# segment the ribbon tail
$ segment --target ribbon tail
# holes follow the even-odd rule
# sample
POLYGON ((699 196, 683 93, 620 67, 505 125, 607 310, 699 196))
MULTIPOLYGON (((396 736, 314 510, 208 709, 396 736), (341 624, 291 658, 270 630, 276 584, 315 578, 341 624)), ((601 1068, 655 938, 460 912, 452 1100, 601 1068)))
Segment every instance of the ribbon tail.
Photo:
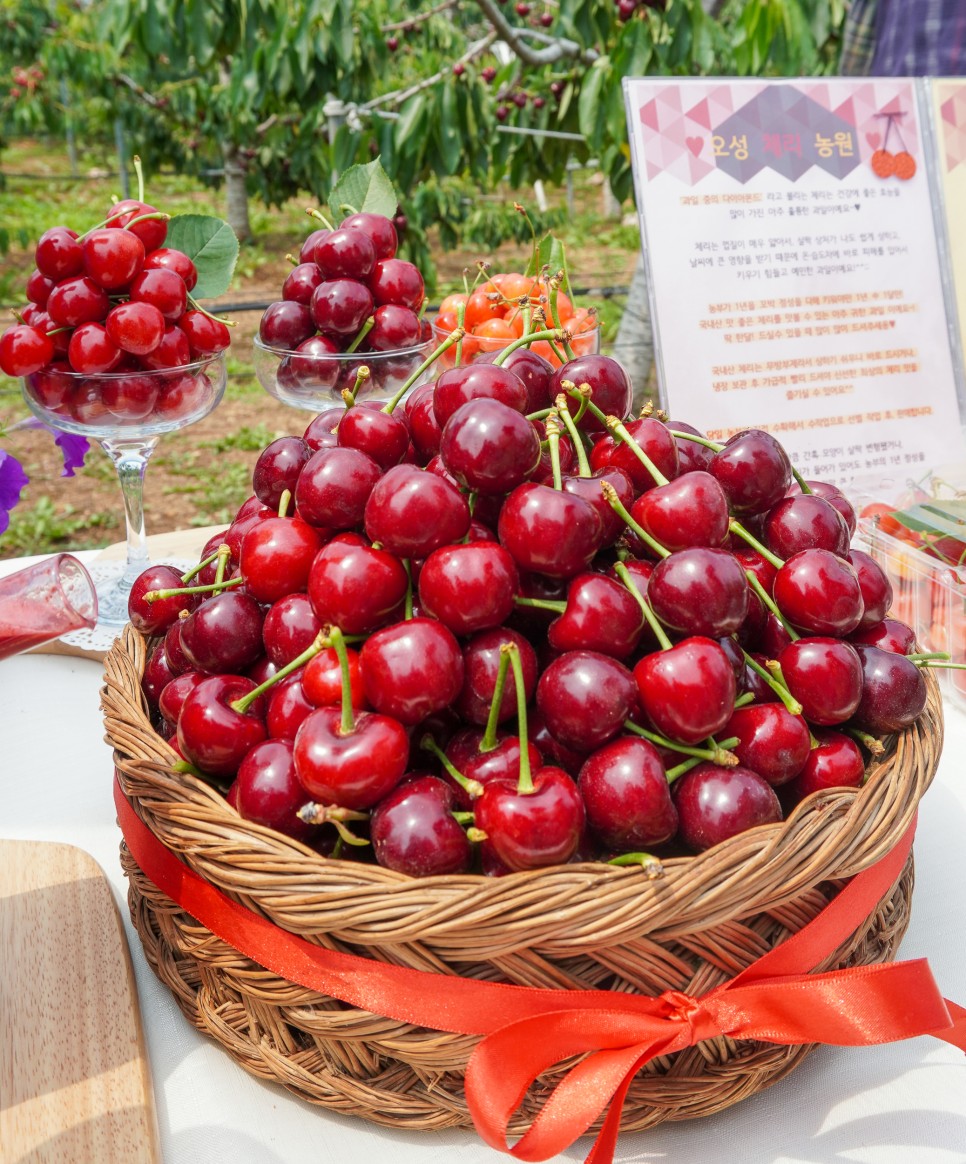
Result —
MULTIPOLYGON (((622 1097, 638 1068, 655 1056, 677 1051, 688 1043, 688 1028, 661 1017, 602 1011, 586 1013, 560 1011, 509 1024, 484 1038, 470 1059, 465 1078, 467 1102, 479 1135, 492 1147, 526 1161, 548 1160, 566 1149, 590 1127, 618 1091, 622 1097), (508 1125, 534 1079, 550 1067, 585 1052, 593 1052, 569 1070, 551 1092, 529 1128, 512 1149, 507 1144, 508 1125)), ((619 1125, 620 1104, 615 1117, 619 1125)))
POLYGON ((930 1032, 936 1037, 956 1047, 966 1053, 966 1008, 945 999, 946 1006, 953 1021, 953 1025, 949 1029, 930 1032))

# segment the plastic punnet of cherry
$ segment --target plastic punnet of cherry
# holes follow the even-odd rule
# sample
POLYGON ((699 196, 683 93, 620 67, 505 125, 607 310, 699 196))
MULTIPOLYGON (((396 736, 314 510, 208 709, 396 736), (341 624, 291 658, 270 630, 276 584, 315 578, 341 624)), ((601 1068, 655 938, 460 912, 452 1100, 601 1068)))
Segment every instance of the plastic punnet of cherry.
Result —
POLYGON ((372 859, 413 876, 470 870, 495 877, 575 860, 658 866, 663 857, 700 852, 749 828, 777 823, 805 796, 862 783, 867 762, 922 713, 927 693, 911 638, 881 635, 892 596, 888 580, 873 559, 849 552, 853 508, 835 486, 803 480, 774 436, 750 429, 720 444, 654 413, 632 416, 633 385, 619 362, 599 353, 572 354, 566 329, 551 329, 565 358, 557 369, 525 347, 447 369, 391 409, 349 399, 267 446, 255 461, 251 495, 189 576, 170 569, 148 571, 135 585, 129 606, 132 624, 155 641, 142 684, 157 725, 241 813, 346 860, 372 859))
POLYGON ((238 251, 238 241, 228 224, 207 214, 171 216, 146 202, 140 159, 135 159, 139 195, 105 208, 104 220, 82 233, 65 226, 55 226, 43 233, 35 248, 36 267, 26 282, 27 305, 19 313, 19 321, 0 336, 0 366, 6 374, 21 378, 24 396, 32 412, 51 427, 97 440, 114 465, 124 501, 128 556, 115 577, 101 577, 98 588, 99 623, 108 626, 126 623, 128 598, 133 582, 148 564, 142 488, 148 460, 162 435, 204 418, 220 401, 226 384, 225 352, 231 340, 227 325, 202 308, 200 300, 222 294, 228 287, 238 251))

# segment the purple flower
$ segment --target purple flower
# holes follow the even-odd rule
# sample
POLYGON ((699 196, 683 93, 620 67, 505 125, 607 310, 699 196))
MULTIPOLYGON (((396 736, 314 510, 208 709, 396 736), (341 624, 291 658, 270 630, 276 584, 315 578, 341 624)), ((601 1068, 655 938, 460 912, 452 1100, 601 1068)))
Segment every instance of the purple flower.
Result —
POLYGON ((56 433, 55 442, 61 450, 63 457, 62 477, 73 477, 75 469, 83 468, 86 455, 90 447, 89 441, 82 436, 72 434, 51 429, 51 433, 56 433))
POLYGON ((15 457, 4 450, 0 449, 0 535, 9 527, 9 513, 19 502, 23 488, 27 485, 29 479, 25 473, 20 463, 15 457))
POLYGON ((85 437, 67 433, 46 424, 35 417, 29 417, 17 422, 7 430, 11 432, 26 428, 37 429, 44 429, 53 435, 56 443, 61 450, 63 458, 62 477, 73 477, 76 469, 83 467, 86 455, 89 450, 89 441, 85 437))

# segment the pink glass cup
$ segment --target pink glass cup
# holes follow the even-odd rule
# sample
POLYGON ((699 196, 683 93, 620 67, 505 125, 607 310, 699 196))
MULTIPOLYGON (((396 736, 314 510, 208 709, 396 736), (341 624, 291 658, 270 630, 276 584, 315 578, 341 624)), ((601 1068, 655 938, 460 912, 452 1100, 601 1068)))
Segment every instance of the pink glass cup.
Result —
POLYGON ((97 599, 93 581, 84 566, 71 554, 59 554, 0 578, 0 659, 46 644, 68 633, 82 628, 93 629, 97 621, 97 599))

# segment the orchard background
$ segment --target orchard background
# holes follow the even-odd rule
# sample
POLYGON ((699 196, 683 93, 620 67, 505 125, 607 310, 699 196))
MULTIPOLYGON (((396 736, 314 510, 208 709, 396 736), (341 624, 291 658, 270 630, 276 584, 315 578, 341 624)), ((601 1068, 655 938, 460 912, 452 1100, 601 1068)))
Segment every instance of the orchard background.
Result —
MULTIPOLYGON (((0 0, 0 300, 8 310, 20 305, 37 236, 61 222, 81 231, 103 218, 112 196, 127 196, 134 153, 144 162, 148 201, 171 213, 198 210, 227 217, 244 245, 230 295, 220 302, 235 321, 227 396, 210 419, 163 438, 147 472, 146 505, 149 532, 226 522, 249 492, 253 455, 277 434, 302 430, 309 417, 272 402, 254 379, 249 354, 261 307, 279 296, 290 254, 310 229, 305 206, 322 202, 337 174, 378 154, 399 190, 404 255, 422 267, 434 302, 476 275, 479 259, 498 269, 523 269, 529 254, 530 226, 512 204, 524 203, 537 230, 552 229, 566 242, 572 284, 602 309, 604 348, 629 362, 636 380, 649 379, 649 332, 620 79, 632 75, 817 75, 836 71, 845 0, 366 0, 0 0)), ((109 544, 124 537, 114 469, 95 446, 76 479, 61 479, 59 456, 45 434, 26 432, 4 437, 6 447, 22 460, 32 480, 0 543, 0 557, 109 544)), ((0 425, 26 413, 16 383, 0 377, 0 425)))

